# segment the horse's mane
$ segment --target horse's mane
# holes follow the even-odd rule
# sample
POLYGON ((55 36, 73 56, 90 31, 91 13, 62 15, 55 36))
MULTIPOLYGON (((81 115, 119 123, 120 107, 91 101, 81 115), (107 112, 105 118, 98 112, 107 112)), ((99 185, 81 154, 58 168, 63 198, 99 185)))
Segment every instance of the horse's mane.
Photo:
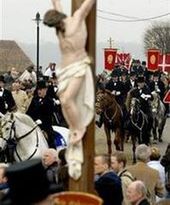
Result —
POLYGON ((23 113, 17 112, 15 112, 14 115, 20 122, 21 120, 21 123, 25 124, 31 127, 34 127, 35 126, 35 122, 33 121, 31 117, 23 113))

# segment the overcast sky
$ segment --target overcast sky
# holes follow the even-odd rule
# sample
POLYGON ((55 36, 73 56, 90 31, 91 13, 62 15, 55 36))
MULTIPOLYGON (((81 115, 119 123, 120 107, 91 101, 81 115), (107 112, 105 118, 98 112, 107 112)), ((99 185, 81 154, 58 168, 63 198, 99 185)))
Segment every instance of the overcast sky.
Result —
MULTIPOLYGON (((111 37, 115 40, 115 44, 120 41, 131 42, 142 42, 143 34, 145 30, 151 23, 151 21, 147 21, 131 23, 125 22, 117 22, 112 20, 112 19, 119 20, 127 20, 141 18, 146 18, 158 16, 163 14, 170 13, 170 0, 98 0, 97 3, 98 12, 97 13, 97 41, 102 41, 107 43, 108 38, 111 37), (117 16, 107 13, 107 12, 123 15, 128 16, 126 17, 117 16), (111 19, 111 20, 103 19, 105 18, 111 19)), ((36 38, 36 24, 32 20, 35 16, 36 12, 39 11, 42 18, 47 9, 51 8, 51 4, 50 0, 0 0, 1 13, 0 24, 0 39, 13 39, 17 41, 29 43, 34 43, 36 38)), ((41 28, 41 42, 56 41, 55 34, 54 30, 47 28, 42 24, 40 30, 41 28)), ((68 15, 70 11, 71 0, 61 0, 63 7, 68 15)), ((170 19, 170 15, 167 15, 167 17, 161 18, 158 20, 165 20, 170 19)))

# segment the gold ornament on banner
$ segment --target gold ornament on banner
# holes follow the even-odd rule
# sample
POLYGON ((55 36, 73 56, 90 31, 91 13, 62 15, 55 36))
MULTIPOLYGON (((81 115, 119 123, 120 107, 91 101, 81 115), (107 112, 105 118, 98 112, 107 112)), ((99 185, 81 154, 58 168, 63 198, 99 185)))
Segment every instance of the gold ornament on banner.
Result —
POLYGON ((108 55, 107 60, 108 64, 112 64, 113 60, 113 55, 109 54, 111 55, 108 55))
POLYGON ((150 59, 150 63, 153 64, 155 64, 156 60, 156 59, 155 55, 151 55, 150 59))

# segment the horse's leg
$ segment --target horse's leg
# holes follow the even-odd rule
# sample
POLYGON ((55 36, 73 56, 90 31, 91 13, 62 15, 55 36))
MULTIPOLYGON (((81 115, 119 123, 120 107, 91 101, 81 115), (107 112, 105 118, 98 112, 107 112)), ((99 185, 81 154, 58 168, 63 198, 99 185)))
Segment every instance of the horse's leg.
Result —
POLYGON ((120 129, 121 128, 117 128, 115 132, 114 145, 115 143, 116 150, 122 150, 123 152, 123 135, 120 129))
POLYGON ((157 131, 158 123, 156 119, 154 117, 153 121, 152 130, 154 143, 157 143, 157 131))
POLYGON ((133 161, 133 164, 137 163, 136 162, 136 157, 135 153, 136 147, 136 136, 135 135, 131 135, 132 145, 133 161))
POLYGON ((159 142, 160 142, 164 141, 162 139, 162 135, 166 121, 166 117, 165 116, 159 124, 158 129, 159 138, 159 142))
POLYGON ((108 127, 104 125, 104 129, 106 134, 108 149, 108 155, 110 156, 112 154, 112 150, 111 145, 112 147, 111 136, 110 130, 111 129, 107 128, 108 127))

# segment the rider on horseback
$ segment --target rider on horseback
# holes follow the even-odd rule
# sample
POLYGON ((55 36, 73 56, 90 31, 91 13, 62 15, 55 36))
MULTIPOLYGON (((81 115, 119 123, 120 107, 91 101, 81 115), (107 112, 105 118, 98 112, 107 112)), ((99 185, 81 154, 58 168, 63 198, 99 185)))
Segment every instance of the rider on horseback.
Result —
POLYGON ((147 132, 147 136, 150 137, 151 133, 152 123, 153 119, 152 121, 152 113, 150 104, 150 100, 153 100, 153 97, 150 90, 146 84, 145 83, 145 78, 143 76, 139 76, 141 77, 138 77, 137 82, 137 87, 130 91, 131 98, 135 98, 139 99, 141 105, 141 109, 147 117, 148 123, 147 132))

